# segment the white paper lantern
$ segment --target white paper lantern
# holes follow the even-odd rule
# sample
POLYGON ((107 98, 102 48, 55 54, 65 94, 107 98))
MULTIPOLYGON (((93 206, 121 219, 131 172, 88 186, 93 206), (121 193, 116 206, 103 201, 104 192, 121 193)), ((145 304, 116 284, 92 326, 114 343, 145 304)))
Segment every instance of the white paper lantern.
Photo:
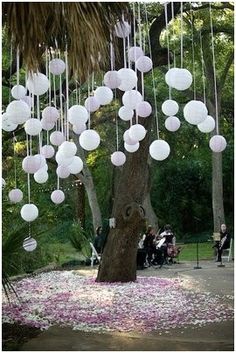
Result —
POLYGON ((16 188, 12 190, 11 190, 8 195, 9 199, 12 203, 16 203, 21 202, 23 198, 23 194, 21 190, 16 188))
POLYGON ((42 146, 40 150, 40 154, 44 156, 46 158, 52 158, 54 156, 55 150, 53 146, 49 145, 45 145, 43 146, 42 146))
POLYGON ((213 117, 209 115, 208 115, 206 119, 201 123, 197 125, 199 130, 204 133, 208 133, 213 131, 215 128, 215 121, 213 117))
POLYGON ((122 120, 127 121, 128 121, 133 118, 134 112, 133 110, 124 106, 120 107, 120 108, 118 112, 118 115, 122 120))
POLYGON ((177 131, 180 127, 181 124, 179 119, 178 118, 174 116, 172 116, 168 117, 165 121, 165 125, 166 129, 172 132, 173 132, 177 131))
POLYGON ((117 166, 121 166, 125 163, 126 159, 126 157, 124 153, 120 151, 118 151, 114 152, 111 156, 111 161, 113 165, 117 166))
POLYGON ((9 114, 5 113, 3 113, 2 116, 2 129, 7 132, 10 132, 15 130, 16 129, 18 125, 11 122, 9 116, 10 118, 9 114))
POLYGON ((153 65, 152 61, 149 57, 145 56, 141 56, 135 63, 136 67, 139 71, 144 73, 148 72, 152 69, 153 65))
POLYGON ((149 147, 149 152, 152 158, 156 160, 161 161, 165 159, 169 156, 170 152, 170 147, 168 143, 165 141, 160 139, 158 140, 153 141, 149 147))
POLYGON ((204 103, 200 101, 194 100, 192 100, 186 104, 183 110, 185 120, 189 122, 190 124, 197 125, 205 120, 207 117, 208 112, 206 107, 204 103))
POLYGON ((137 111, 138 116, 146 118, 147 117, 151 115, 152 111, 152 107, 149 102, 145 101, 143 101, 138 104, 136 108, 136 113, 137 111))
POLYGON ((131 28, 130 24, 126 21, 118 21, 116 25, 115 24, 114 32, 115 30, 115 35, 120 38, 124 38, 128 36, 131 32, 131 28))
POLYGON ((58 75, 62 74, 65 70, 66 66, 64 61, 58 58, 54 58, 56 59, 52 59, 49 63, 49 71, 54 75, 58 75))
POLYGON ((21 101, 23 101, 31 108, 33 104, 32 97, 30 96, 23 96, 25 97, 21 98, 21 101))
POLYGON ((79 135, 84 131, 85 131, 87 127, 86 128, 86 124, 74 124, 72 130, 73 128, 73 131, 74 133, 79 135))
POLYGON ((52 122, 50 121, 46 118, 42 118, 41 121, 41 125, 43 130, 48 131, 52 130, 55 126, 55 122, 52 122))
POLYGON ((27 91, 25 87, 21 85, 15 85, 11 90, 11 94, 13 98, 18 100, 24 98, 22 97, 26 96, 27 91))
POLYGON ((83 162, 81 158, 77 156, 74 156, 73 159, 72 163, 68 166, 68 168, 71 174, 77 174, 81 172, 83 168, 83 162))
POLYGON ((111 71, 109 71, 105 73, 104 78, 104 84, 111 89, 114 89, 119 87, 121 83, 121 79, 117 71, 115 70, 111 71))
POLYGON ((62 143, 59 148, 60 153, 61 153, 66 157, 71 157, 75 156, 75 155, 77 151, 77 147, 74 142, 72 142, 66 141, 62 143))
POLYGON ((171 99, 167 99, 169 100, 164 101, 161 108, 163 113, 167 116, 175 116, 177 114, 179 110, 179 106, 177 102, 171 99))
POLYGON ((42 168, 35 173, 34 174, 34 179, 37 183, 41 184, 46 182, 48 179, 48 174, 46 170, 43 169, 45 168, 42 168))
POLYGON ((21 212, 21 216, 23 219, 24 220, 28 222, 32 222, 33 221, 38 217, 39 213, 37 206, 36 206, 33 204, 25 204, 21 209, 20 214, 21 212))
POLYGON ((63 179, 67 178, 70 174, 69 170, 67 166, 59 165, 56 170, 56 174, 59 175, 57 176, 63 179))
POLYGON ((88 112, 94 112, 99 109, 100 105, 97 99, 95 98, 97 97, 91 96, 93 97, 88 97, 85 101, 85 108, 86 108, 88 112))
POLYGON ((125 92, 122 97, 122 101, 125 107, 132 109, 136 109, 139 103, 143 101, 143 98, 140 92, 135 90, 130 90, 125 92))
POLYGON ((39 166, 38 170, 42 168, 46 165, 46 160, 44 156, 40 154, 36 154, 35 156, 34 154, 34 159, 36 160, 39 165, 39 166))
POLYGON ((30 118, 32 119, 27 120, 24 127, 26 133, 31 136, 37 136, 42 130, 42 125, 39 119, 34 118, 30 118))
POLYGON ((34 156, 28 156, 24 158, 22 162, 22 168, 26 173, 33 174, 37 172, 40 168, 40 164, 41 164, 40 160, 34 156))
POLYGON ((139 148, 140 144, 138 141, 136 144, 132 145, 130 145, 125 142, 124 145, 125 148, 128 152, 133 153, 137 151, 139 148))
POLYGON ((42 118, 45 119, 43 118, 48 119, 46 120, 52 123, 55 123, 59 117, 59 111, 54 107, 49 106, 45 108, 44 109, 42 112, 42 118))
POLYGON ((176 71, 177 73, 179 69, 177 68, 173 68, 169 69, 165 75, 165 80, 168 86, 173 87, 173 76, 174 78, 176 71))
POLYGON ((25 251, 30 252, 34 251, 37 247, 37 241, 33 238, 31 236, 26 238, 25 238, 23 242, 23 247, 25 251))
POLYGON ((49 81, 46 75, 45 75, 41 73, 32 73, 28 78, 26 84, 27 89, 28 87, 29 92, 37 96, 40 95, 42 95, 47 92, 47 91, 49 87, 49 81))
POLYGON ((42 167, 39 169, 42 171, 45 170, 43 171, 48 171, 48 164, 47 163, 42 167))
POLYGON ((2 189, 5 187, 6 183, 4 179, 2 177, 1 180, 1 185, 2 189))
POLYGON ((94 90, 94 95, 95 97, 98 101, 100 105, 106 105, 111 103, 113 99, 113 94, 112 90, 108 87, 104 86, 100 86, 102 87, 97 87, 95 91, 94 90))
POLYGON ((140 141, 144 139, 146 135, 146 131, 143 125, 139 124, 135 124, 131 126, 129 130, 129 134, 131 138, 132 139, 138 141, 140 141))
POLYGON ((59 164, 57 165, 67 166, 73 162, 73 156, 69 157, 65 157, 64 154, 61 153, 61 151, 58 151, 55 156, 56 162, 59 164))
POLYGON ((50 140, 51 144, 56 145, 54 146, 59 146, 65 141, 65 137, 62 132, 58 131, 54 131, 50 136, 50 140))
POLYGON ((77 124, 81 123, 85 124, 88 120, 89 116, 87 109, 84 106, 80 105, 73 105, 68 111, 68 119, 71 124, 77 124))
POLYGON ((81 133, 80 137, 79 138, 79 142, 82 148, 88 151, 91 151, 95 149, 99 146, 100 142, 100 137, 98 133, 95 130, 89 129, 81 133))
POLYGON ((118 74, 121 80, 121 84, 118 87, 119 89, 123 91, 127 91, 131 90, 135 87, 136 87, 138 79, 135 71, 129 68, 123 68, 118 71, 118 74))
POLYGON ((123 135, 124 142, 125 142, 129 145, 133 145, 137 144, 138 140, 134 139, 131 139, 129 132, 131 130, 129 129, 125 131, 123 135))
POLYGON ((31 114, 29 106, 24 101, 20 100, 15 100, 17 101, 12 101, 7 107, 6 112, 9 116, 9 119, 12 123, 17 124, 22 124, 26 122, 30 117, 30 113, 31 114))
POLYGON ((144 53, 141 47, 135 46, 134 46, 129 49, 128 54, 129 60, 134 62, 140 58, 140 57, 144 56, 144 53))
POLYGON ((186 69, 177 69, 174 73, 171 79, 171 87, 172 87, 178 90, 182 91, 187 89, 191 86, 192 82, 192 74, 186 69))
POLYGON ((65 195, 63 191, 59 190, 54 190, 51 194, 51 199, 54 204, 61 204, 65 199, 65 195))
POLYGON ((215 135, 210 139, 209 144, 210 147, 213 152, 219 153, 225 150, 227 143, 225 139, 222 135, 215 135))

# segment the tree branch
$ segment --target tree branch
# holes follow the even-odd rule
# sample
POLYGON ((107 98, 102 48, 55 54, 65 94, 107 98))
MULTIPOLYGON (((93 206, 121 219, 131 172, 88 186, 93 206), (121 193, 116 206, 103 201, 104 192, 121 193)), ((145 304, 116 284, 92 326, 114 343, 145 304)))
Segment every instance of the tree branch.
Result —
POLYGON ((224 86, 228 72, 233 62, 234 58, 234 50, 232 50, 229 54, 227 59, 226 62, 224 69, 219 80, 219 89, 222 90, 224 86))

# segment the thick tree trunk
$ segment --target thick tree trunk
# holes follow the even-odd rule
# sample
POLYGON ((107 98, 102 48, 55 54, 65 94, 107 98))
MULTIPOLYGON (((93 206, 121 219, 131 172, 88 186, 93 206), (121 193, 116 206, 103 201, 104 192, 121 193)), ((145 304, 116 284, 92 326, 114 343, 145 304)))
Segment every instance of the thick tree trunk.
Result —
POLYGON ((146 216, 146 218, 148 225, 152 225, 152 226, 157 232, 158 228, 158 219, 153 209, 151 202, 150 192, 149 191, 146 195, 145 200, 144 198, 143 206, 145 210, 146 216))

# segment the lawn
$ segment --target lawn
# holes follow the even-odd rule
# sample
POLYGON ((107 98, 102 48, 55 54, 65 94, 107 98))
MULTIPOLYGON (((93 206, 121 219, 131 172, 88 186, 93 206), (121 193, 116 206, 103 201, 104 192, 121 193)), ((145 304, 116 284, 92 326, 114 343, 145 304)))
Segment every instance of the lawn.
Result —
MULTIPOLYGON (((197 244, 195 243, 189 243, 185 244, 179 244, 182 248, 179 258, 180 261, 187 261, 196 260, 197 256, 197 244)), ((199 260, 213 260, 215 257, 214 253, 214 249, 212 249, 213 243, 211 242, 206 242, 202 243, 199 243, 198 247, 199 253, 199 260)))

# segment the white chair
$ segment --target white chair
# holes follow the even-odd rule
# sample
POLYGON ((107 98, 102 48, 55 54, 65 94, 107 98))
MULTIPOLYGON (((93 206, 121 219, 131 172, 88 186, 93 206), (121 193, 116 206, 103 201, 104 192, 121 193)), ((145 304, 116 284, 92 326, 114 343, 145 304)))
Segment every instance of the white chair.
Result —
POLYGON ((90 244, 92 251, 92 255, 90 259, 91 259, 91 267, 95 266, 94 265, 94 261, 97 259, 100 264, 101 256, 99 256, 93 244, 91 242, 88 244, 90 244))
POLYGON ((231 237, 230 243, 230 247, 228 249, 224 249, 222 255, 222 260, 225 259, 229 262, 230 261, 232 261, 232 256, 233 244, 233 240, 231 237))

